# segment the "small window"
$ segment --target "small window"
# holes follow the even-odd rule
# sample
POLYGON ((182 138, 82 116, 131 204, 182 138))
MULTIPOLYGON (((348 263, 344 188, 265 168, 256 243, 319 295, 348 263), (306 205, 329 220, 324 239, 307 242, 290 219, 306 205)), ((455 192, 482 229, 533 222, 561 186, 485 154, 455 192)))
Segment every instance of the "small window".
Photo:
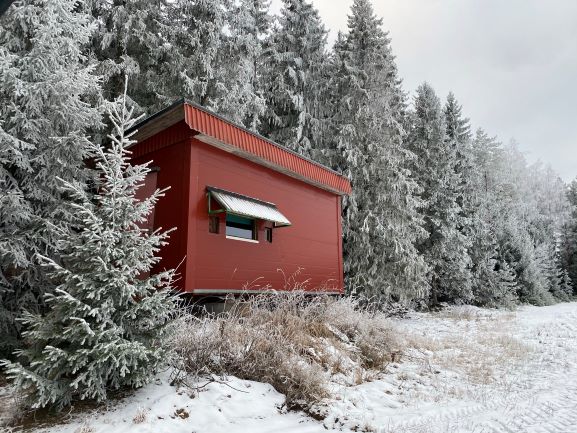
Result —
POLYGON ((254 240, 256 240, 255 220, 250 218, 243 217, 226 213, 226 235, 239 238, 254 240))
POLYGON ((213 215, 209 217, 209 232, 211 233, 218 234, 219 232, 219 223, 220 221, 218 216, 217 215, 213 215))
POLYGON ((266 239, 267 242, 272 243, 273 231, 274 230, 270 227, 266 227, 265 229, 266 239))

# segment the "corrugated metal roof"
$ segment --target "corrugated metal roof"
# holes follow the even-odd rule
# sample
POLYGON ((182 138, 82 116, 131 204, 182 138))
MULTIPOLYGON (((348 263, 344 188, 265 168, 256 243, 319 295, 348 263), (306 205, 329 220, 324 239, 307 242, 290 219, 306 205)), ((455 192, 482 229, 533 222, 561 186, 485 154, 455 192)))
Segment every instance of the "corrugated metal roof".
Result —
POLYGON ((209 111, 202 107, 186 102, 185 106, 185 120, 191 128, 202 134, 196 137, 212 145, 220 145, 224 148, 262 164, 325 189, 341 194, 350 194, 352 190, 349 180, 340 174, 318 163, 304 157, 288 149, 209 111))
POLYGON ((291 225, 290 221, 279 211, 275 204, 247 196, 232 192, 212 187, 207 187, 207 191, 211 194, 211 197, 218 201, 223 208, 228 212, 249 217, 260 219, 273 222, 278 226, 287 226, 291 225))
MULTIPOLYGON (((185 120, 188 127, 197 132, 196 138, 213 146, 218 147, 242 157, 308 183, 340 195, 352 193, 352 189, 348 179, 335 171, 263 137, 256 133, 234 123, 200 106, 182 99, 176 102, 169 107, 150 116, 129 130, 135 132, 134 139, 138 140, 136 154, 143 153, 139 143, 152 140, 155 135, 180 121, 185 120)), ((157 148, 161 143, 155 143, 157 148)))

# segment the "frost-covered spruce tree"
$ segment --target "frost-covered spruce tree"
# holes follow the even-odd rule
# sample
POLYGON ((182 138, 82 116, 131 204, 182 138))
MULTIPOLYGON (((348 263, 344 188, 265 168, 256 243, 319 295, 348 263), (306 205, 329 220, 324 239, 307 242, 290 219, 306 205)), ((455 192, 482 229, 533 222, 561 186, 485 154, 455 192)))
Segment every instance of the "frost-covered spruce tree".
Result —
POLYGON ((223 37, 223 47, 218 54, 221 70, 222 80, 226 85, 228 90, 219 104, 219 112, 234 121, 256 131, 265 108, 265 101, 263 89, 264 63, 264 39, 270 28, 271 18, 269 11, 270 0, 241 0, 230 5, 226 18, 228 32, 223 37))
POLYGON ((426 267, 414 244, 424 235, 417 209, 421 202, 416 198, 417 187, 408 170, 408 165, 413 155, 403 146, 404 132, 405 102, 387 34, 381 28, 381 20, 375 16, 371 4, 366 0, 355 0, 348 21, 348 35, 340 35, 335 46, 330 67, 332 98, 329 102, 334 109, 331 115, 330 143, 325 152, 332 166, 346 175, 352 181, 353 193, 343 201, 343 247, 346 282, 349 291, 358 291, 367 296, 374 296, 382 299, 409 300, 425 296, 428 288, 425 276, 426 267))
POLYGON ((489 229, 484 233, 476 233, 476 235, 472 240, 472 257, 474 265, 472 269, 472 278, 473 282, 472 287, 473 299, 470 301, 476 305, 490 307, 512 307, 517 301, 516 293, 517 287, 516 276, 514 271, 505 260, 500 257, 497 243, 489 229))
POLYGON ((561 285, 560 283, 561 292, 565 294, 568 300, 572 298, 575 295, 573 287, 573 283, 566 269, 562 269, 561 274, 561 285))
POLYGON ((528 167, 529 185, 529 190, 524 201, 525 205, 523 209, 526 217, 529 221, 528 230, 537 248, 541 249, 539 256, 542 272, 546 275, 549 282, 549 290, 557 300, 568 300, 568 294, 562 287, 562 272, 565 265, 562 252, 563 238, 563 229, 572 218, 571 207, 567 194, 567 186, 550 167, 544 167, 537 163, 528 167))
POLYGON ((469 236, 472 244, 468 252, 472 262, 472 288, 475 305, 496 307, 513 305, 516 301, 516 274, 509 264, 502 256, 498 239, 498 235, 506 209, 501 209, 499 195, 500 188, 498 183, 497 168, 503 156, 502 148, 495 138, 488 136, 483 130, 478 129, 472 142, 472 160, 465 197, 465 206, 470 212, 469 236))
POLYGON ((228 0, 174 0, 167 10, 167 19, 162 28, 162 32, 168 40, 166 61, 161 65, 162 80, 158 85, 157 92, 163 104, 169 104, 182 97, 209 108, 218 111, 220 98, 227 90, 227 86, 224 81, 218 54, 224 46, 225 35, 223 31, 226 24, 228 0))
POLYGON ((561 269, 560 269, 555 250, 555 245, 551 242, 546 242, 536 247, 536 258, 540 270, 546 281, 546 287, 556 300, 565 300, 565 295, 561 290, 561 269))
MULTIPOLYGON (((481 219, 476 216, 480 204, 476 181, 476 173, 479 168, 475 165, 473 148, 469 120, 462 115, 462 108, 457 101, 453 93, 449 93, 443 109, 446 132, 446 145, 454 160, 453 169, 449 176, 450 183, 449 187, 454 192, 459 211, 456 217, 455 224, 462 237, 462 241, 466 243, 466 252, 471 260, 471 250, 472 238, 477 230, 483 232, 482 228, 476 229, 475 224, 481 223, 481 219)), ((470 262, 468 266, 469 273, 474 263, 470 262)), ((494 242, 494 237, 489 241, 494 242)), ((470 278, 474 278, 471 273, 470 278)))
POLYGON ((475 193, 473 185, 474 181, 473 178, 475 169, 473 161, 473 156, 472 139, 470 130, 469 119, 463 117, 462 112, 462 108, 457 101, 453 93, 449 93, 443 109, 446 131, 446 144, 453 153, 454 162, 453 166, 454 176, 452 184, 456 194, 456 199, 460 209, 459 219, 457 222, 459 229, 465 237, 469 236, 472 229, 470 226, 471 222, 471 218, 474 212, 474 197, 475 193))
POLYGON ((255 117, 263 110, 264 102, 262 97, 253 85, 254 72, 248 63, 248 56, 257 56, 262 36, 257 33, 263 30, 262 14, 266 9, 266 4, 262 3, 250 9, 248 0, 241 3, 228 0, 175 0, 168 3, 165 22, 162 27, 161 33, 166 42, 161 50, 162 62, 159 69, 160 80, 153 86, 161 104, 167 105, 183 97, 218 113, 233 121, 254 128, 256 124, 255 117))
POLYGON ((111 100, 123 91, 124 77, 129 75, 129 96, 141 109, 150 113, 161 106, 156 91, 156 85, 162 78, 159 74, 159 68, 166 60, 166 52, 170 50, 167 40, 162 34, 163 26, 167 22, 166 13, 171 3, 164 0, 115 0, 111 1, 87 0, 86 8, 92 15, 97 27, 91 42, 91 50, 98 63, 97 71, 104 77, 103 89, 104 97, 111 100))
POLYGON ((24 307, 32 311, 38 310, 44 292, 50 288, 43 271, 33 259, 36 253, 52 256, 57 239, 69 230, 72 214, 67 203, 67 194, 62 191, 56 177, 69 181, 84 181, 89 177, 83 162, 89 153, 87 132, 100 125, 100 112, 86 101, 100 93, 99 81, 83 52, 93 30, 88 15, 80 11, 78 0, 30 0, 14 3, 0 19, 0 310, 0 353, 11 352, 18 339, 18 326, 14 319, 24 307))
POLYGON ((93 49, 99 62, 99 70, 105 78, 105 95, 118 94, 122 88, 124 74, 130 76, 129 98, 141 109, 149 113, 159 110, 183 97, 214 110, 236 122, 255 128, 259 117, 264 109, 264 100, 259 91, 260 60, 263 40, 269 24, 268 3, 263 0, 243 0, 239 2, 224 0, 198 1, 182 0, 172 1, 116 0, 109 2, 90 0, 91 11, 99 27, 93 39, 93 49))
MULTIPOLYGON (((577 180, 573 180, 570 184, 566 192, 571 211, 571 214, 562 229, 560 252, 561 256, 562 266, 567 272, 568 278, 574 285, 577 281, 577 180)), ((576 295, 577 293, 577 287, 574 288, 576 295)))
POLYGON ((266 106, 260 130, 263 135, 305 156, 311 156, 314 148, 320 148, 322 113, 322 100, 327 81, 325 70, 328 58, 326 50, 327 33, 317 11, 310 2, 303 0, 284 0, 278 25, 271 33, 266 43, 263 88, 266 106))
POLYGON ((440 301, 457 302, 471 302, 473 296, 471 288, 470 259, 467 252, 469 241, 460 230, 461 208, 458 203, 460 179, 456 170, 456 153, 454 145, 447 138, 445 120, 439 99, 430 85, 425 83, 418 88, 414 103, 415 109, 412 128, 409 138, 410 149, 416 156, 414 163, 414 171, 418 183, 422 190, 421 197, 425 204, 422 209, 428 238, 419 244, 419 248, 430 268, 431 302, 435 304, 440 301))
POLYGON ((557 301, 568 301, 572 296, 572 292, 571 281, 566 270, 562 269, 562 260, 558 243, 550 241, 538 246, 536 250, 538 263, 541 271, 547 281, 548 289, 557 301))
POLYGON ((539 305, 552 304, 555 300, 550 291, 550 286, 543 263, 552 262, 554 249, 549 248, 547 253, 541 250, 541 246, 555 241, 565 212, 563 188, 559 186, 556 176, 538 165, 528 166, 524 156, 518 149, 517 144, 513 142, 504 148, 502 160, 498 168, 499 182, 497 189, 500 193, 497 197, 500 204, 501 217, 498 226, 501 230, 498 235, 500 250, 504 258, 516 272, 518 284, 517 292, 520 302, 539 305))
POLYGON ((147 165, 131 165, 126 147, 132 143, 126 132, 135 122, 123 99, 110 107, 114 135, 110 136, 112 143, 107 149, 93 144, 98 182, 94 193, 86 191, 82 183, 62 182, 62 191, 75 199, 69 210, 75 214, 75 233, 62 233, 58 251, 61 257, 60 264, 45 257, 44 262, 57 286, 53 293, 45 296, 49 310, 45 315, 28 314, 24 316, 26 348, 18 352, 20 362, 3 362, 8 376, 20 390, 28 393, 34 408, 54 405, 61 407, 70 404, 73 399, 105 400, 108 391, 122 387, 139 387, 150 381, 156 372, 167 360, 167 351, 161 342, 175 310, 175 299, 169 292, 174 274, 172 270, 146 276, 158 259, 157 252, 167 241, 167 232, 150 231, 140 228, 163 192, 158 190, 145 200, 136 200, 136 191, 143 185, 148 169, 147 165))
POLYGON ((535 305, 548 305, 553 304, 555 300, 549 289, 549 281, 546 274, 543 271, 543 263, 539 256, 528 231, 520 227, 508 225, 505 231, 506 235, 503 248, 508 263, 513 263, 518 279, 517 293, 519 300, 523 303, 527 303, 535 305))

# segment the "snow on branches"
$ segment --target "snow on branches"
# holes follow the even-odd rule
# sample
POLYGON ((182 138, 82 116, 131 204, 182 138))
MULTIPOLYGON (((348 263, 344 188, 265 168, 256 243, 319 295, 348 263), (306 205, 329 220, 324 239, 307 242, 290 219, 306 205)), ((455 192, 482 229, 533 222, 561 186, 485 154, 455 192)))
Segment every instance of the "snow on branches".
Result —
POLYGON ((18 352, 19 362, 3 362, 8 374, 18 388, 28 393, 35 407, 68 405, 74 399, 105 400, 108 390, 124 387, 140 387, 149 381, 160 366, 166 362, 167 350, 162 344, 166 328, 175 312, 175 299, 170 292, 175 273, 172 269, 148 276, 153 265, 158 262, 157 252, 167 242, 168 232, 159 230, 149 231, 141 227, 154 206, 165 191, 156 191, 148 198, 139 201, 135 196, 149 171, 148 164, 130 165, 128 148, 132 143, 127 132, 136 122, 123 97, 107 107, 113 127, 110 146, 91 145, 96 167, 96 185, 88 191, 82 183, 62 181, 62 191, 72 197, 71 211, 75 216, 73 233, 62 237, 58 245, 59 263, 48 257, 40 257, 56 286, 54 292, 46 295, 48 310, 44 315, 28 313, 22 318, 25 328, 26 348, 18 352))

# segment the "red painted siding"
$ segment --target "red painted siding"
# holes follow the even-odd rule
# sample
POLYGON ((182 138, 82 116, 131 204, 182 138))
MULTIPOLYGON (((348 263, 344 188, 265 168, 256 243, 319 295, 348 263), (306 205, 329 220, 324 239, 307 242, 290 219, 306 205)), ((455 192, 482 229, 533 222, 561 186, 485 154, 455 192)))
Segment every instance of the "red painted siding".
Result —
POLYGON ((296 283, 303 283, 302 288, 308 290, 343 291, 340 227, 340 196, 307 184, 196 140, 192 138, 190 215, 187 270, 193 274, 193 280, 187 279, 186 291, 205 290, 255 289, 272 288, 278 290, 290 288, 296 283), (275 203, 280 211, 291 221, 292 226, 274 229, 272 244, 265 241, 264 222, 258 226, 259 243, 252 243, 226 238, 224 216, 221 216, 220 234, 212 234, 208 232, 209 224, 205 186, 213 186, 275 203))
MULTIPOLYGON (((144 163, 152 160, 152 165, 160 169, 155 175, 158 189, 170 188, 159 201, 154 212, 154 228, 161 228, 165 230, 176 228, 170 235, 169 244, 163 247, 160 253, 161 260, 154 270, 176 267, 185 257, 187 253, 186 233, 188 229, 189 220, 187 212, 188 208, 189 184, 184 178, 190 171, 190 162, 187 157, 190 153, 189 139, 183 139, 182 135, 174 134, 174 129, 179 129, 173 127, 139 144, 133 150, 133 163, 144 163), (162 142, 163 146, 148 153, 139 151, 141 144, 145 148, 149 148, 150 144, 149 140, 153 142, 162 142)), ((178 282, 179 288, 184 288, 186 274, 180 270, 182 280, 178 282)), ((141 189, 145 190, 146 186, 141 189)))
POLYGON ((137 158, 143 155, 152 153, 165 147, 186 139, 194 134, 183 120, 163 130, 159 133, 138 143, 130 148, 133 158, 137 158))
POLYGON ((204 290, 221 291, 270 288, 281 290, 294 287, 295 283, 305 290, 320 290, 343 292, 343 277, 340 210, 341 196, 193 138, 194 132, 183 122, 178 122, 132 147, 134 163, 151 162, 160 169, 157 174, 157 188, 171 187, 157 205, 154 217, 154 228, 177 228, 171 235, 169 244, 160 251, 161 260, 155 270, 178 267, 181 277, 177 284, 179 288, 190 293, 200 293, 204 290), (210 234, 205 186, 214 186, 274 203, 291 222, 292 226, 274 229, 272 243, 266 242, 264 229, 268 222, 259 222, 259 244, 225 238, 224 214, 221 221, 219 234, 210 234))

